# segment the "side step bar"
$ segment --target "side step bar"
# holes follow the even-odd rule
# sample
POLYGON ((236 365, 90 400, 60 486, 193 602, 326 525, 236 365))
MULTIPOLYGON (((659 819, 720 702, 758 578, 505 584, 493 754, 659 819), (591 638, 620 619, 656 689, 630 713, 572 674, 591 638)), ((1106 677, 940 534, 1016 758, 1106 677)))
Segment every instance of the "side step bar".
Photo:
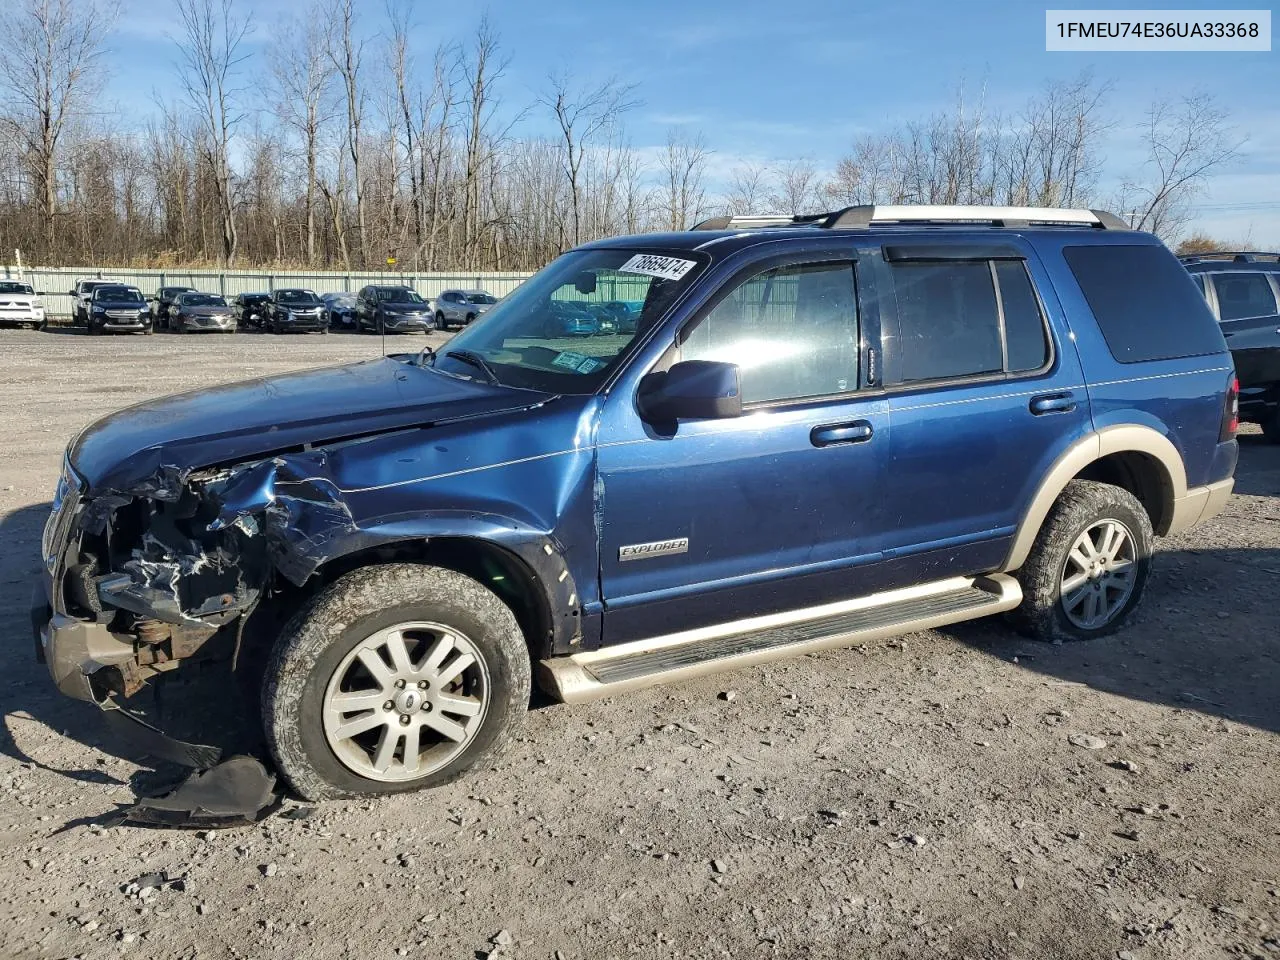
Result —
POLYGON ((905 634, 1011 610, 1021 602, 1022 594, 1017 580, 1007 575, 995 574, 977 578, 955 578, 806 609, 758 617, 545 660, 540 663, 540 682, 549 693, 568 703, 584 702, 623 692, 826 649, 905 634))

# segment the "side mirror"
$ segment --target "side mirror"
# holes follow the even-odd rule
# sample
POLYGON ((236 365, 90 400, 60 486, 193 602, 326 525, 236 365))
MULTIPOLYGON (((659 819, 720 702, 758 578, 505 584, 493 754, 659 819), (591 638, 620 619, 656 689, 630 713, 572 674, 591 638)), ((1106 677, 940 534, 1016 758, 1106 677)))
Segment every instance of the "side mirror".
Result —
POLYGON ((77 296, 76 290, 72 289, 72 290, 68 292, 68 295, 73 297, 77 296))
POLYGON ((720 419, 742 416, 742 406, 739 369, 736 364, 714 361, 684 361, 673 365, 668 371, 649 373, 640 381, 637 398, 642 416, 650 422, 668 424, 681 419, 720 419))

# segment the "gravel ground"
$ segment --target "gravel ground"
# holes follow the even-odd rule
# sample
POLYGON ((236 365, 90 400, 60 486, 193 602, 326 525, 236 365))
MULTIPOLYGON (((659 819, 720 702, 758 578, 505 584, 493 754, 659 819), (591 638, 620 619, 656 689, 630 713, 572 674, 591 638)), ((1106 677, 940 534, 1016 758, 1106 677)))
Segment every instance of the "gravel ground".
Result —
MULTIPOLYGON (((26 609, 42 525, 64 443, 85 422, 135 401, 191 387, 377 354, 377 339, 357 336, 84 338, 81 334, 0 332, 0 399, 0 632, 8 678, 0 687, 4 727, 0 742, 0 957, 443 957, 905 957, 1133 958, 1280 957, 1280 613, 1280 452, 1246 427, 1236 495, 1223 516, 1162 548, 1142 617, 1125 634, 1093 644, 1046 646, 1016 640, 996 621, 913 635, 572 708, 554 704, 534 711, 525 735, 497 765, 437 791, 374 802, 333 802, 234 832, 103 829, 96 821, 158 775, 103 740, 96 708, 59 697, 33 658, 26 609), (127 885, 142 874, 165 871, 183 882, 137 896, 127 885)), ((391 348, 419 349, 423 337, 389 339, 391 348)))

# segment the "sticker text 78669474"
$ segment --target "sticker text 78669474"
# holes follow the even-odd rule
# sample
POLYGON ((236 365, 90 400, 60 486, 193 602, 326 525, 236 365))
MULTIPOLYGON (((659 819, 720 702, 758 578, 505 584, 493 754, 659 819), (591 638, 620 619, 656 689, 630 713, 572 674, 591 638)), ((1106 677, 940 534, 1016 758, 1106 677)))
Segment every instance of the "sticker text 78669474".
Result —
POLYGON ((648 254, 634 256, 618 268, 618 272, 643 274, 670 280, 679 280, 696 265, 696 261, 673 257, 648 254))

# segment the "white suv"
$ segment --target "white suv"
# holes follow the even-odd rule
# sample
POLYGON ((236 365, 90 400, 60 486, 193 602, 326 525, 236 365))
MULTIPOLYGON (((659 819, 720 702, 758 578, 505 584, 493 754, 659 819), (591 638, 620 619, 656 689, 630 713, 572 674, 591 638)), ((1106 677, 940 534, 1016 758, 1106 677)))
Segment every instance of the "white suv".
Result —
POLYGON ((37 328, 45 322, 45 313, 43 303, 30 284, 21 280, 0 280, 0 324, 15 324, 21 327, 37 328))

